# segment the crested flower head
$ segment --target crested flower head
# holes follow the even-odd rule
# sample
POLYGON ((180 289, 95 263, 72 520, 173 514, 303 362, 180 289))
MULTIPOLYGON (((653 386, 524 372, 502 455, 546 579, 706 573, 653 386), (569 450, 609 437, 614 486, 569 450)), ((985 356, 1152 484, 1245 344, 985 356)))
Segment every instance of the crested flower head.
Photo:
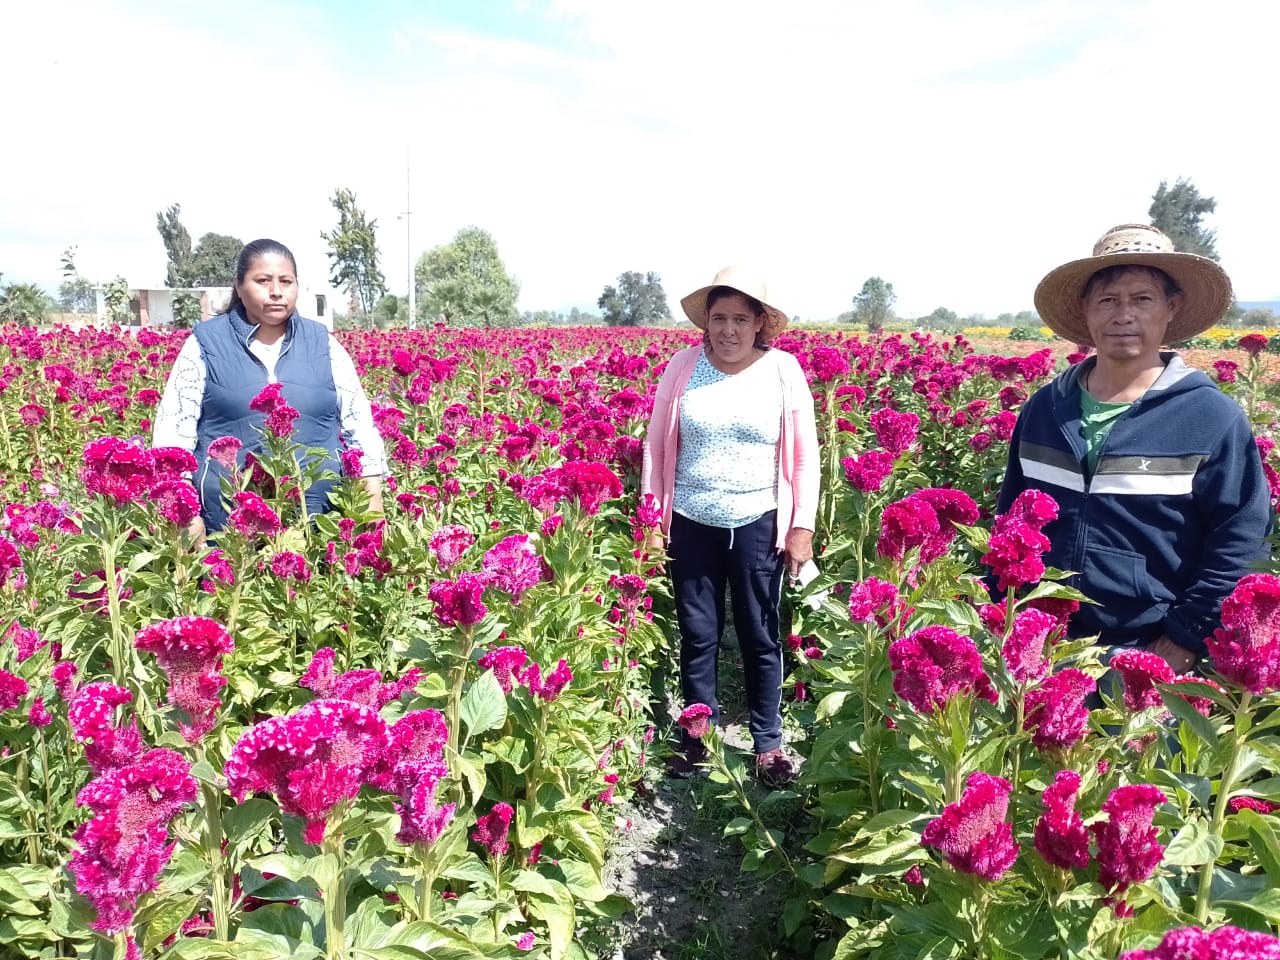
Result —
POLYGON ((1036 825, 1034 835, 1034 846, 1048 864, 1064 869, 1084 869, 1089 864, 1089 835, 1081 816, 1074 808, 1081 781, 1080 775, 1075 770, 1059 770, 1052 784, 1041 794, 1044 813, 1036 825))
POLYGON ((218 694, 227 681, 220 675, 223 656, 233 651, 234 644, 228 632, 220 623, 207 617, 187 616, 151 624, 139 631, 135 639, 135 646, 138 650, 154 654, 170 680, 169 703, 180 712, 179 730, 189 743, 196 743, 214 727, 216 710, 221 704, 218 694))
POLYGON ((200 514, 200 499, 190 481, 183 479, 162 480, 153 486, 148 497, 154 502, 161 517, 176 527, 185 528, 200 514))
POLYGON ((429 586, 428 597, 435 605, 435 616, 445 626, 473 626, 481 622, 488 612, 482 600, 486 581, 482 576, 472 573, 461 573, 455 581, 438 581, 429 586))
POLYGON ((1207 640, 1207 647, 1215 668, 1227 680, 1255 694, 1261 694, 1280 689, 1280 577, 1265 573, 1254 573, 1243 576, 1230 595, 1223 601, 1221 615, 1223 627, 1215 630, 1213 637, 1207 640))
POLYGON ((934 625, 922 629, 893 642, 889 648, 889 661, 894 673, 893 687, 896 693, 921 713, 932 713, 958 694, 970 694, 993 703, 997 701, 997 695, 983 666, 982 659, 973 640, 941 625, 934 625))
POLYGON ((1002 655, 1011 676, 1021 685, 1041 680, 1048 671, 1049 662, 1045 654, 1046 641, 1051 631, 1057 627, 1057 620, 1050 615, 1036 609, 1026 608, 1015 613, 1013 628, 1002 645, 1002 655))
POLYGON ((518 604, 524 592, 539 583, 543 577, 542 559, 526 534, 517 534, 505 538, 487 551, 484 556, 482 566, 487 583, 509 594, 513 604, 518 604))
POLYGON ((1009 781, 979 771, 969 774, 963 795, 958 803, 949 804, 940 816, 929 823, 922 832, 922 843, 940 851, 954 868, 989 881, 998 880, 1012 865, 1019 851, 1010 824, 1005 820, 1011 788, 1009 781))
POLYGON ((317 650, 298 685, 314 692, 319 699, 342 700, 377 710, 415 688, 421 677, 421 668, 411 668, 400 680, 384 682, 379 671, 371 669, 354 669, 341 674, 334 674, 335 650, 326 647, 317 650))
POLYGON ((869 450, 856 457, 849 457, 842 459, 841 464, 844 470, 846 479, 855 489, 864 493, 880 492, 884 482, 892 473, 894 464, 894 455, 881 450, 869 450))
POLYGON ((491 669, 504 693, 510 693, 516 682, 520 681, 522 671, 528 659, 528 654, 523 648, 516 646, 503 646, 489 651, 481 657, 478 664, 481 670, 491 669))
POLYGON ((1108 814, 1108 820, 1092 824, 1091 828, 1098 848, 1099 882, 1117 900, 1130 885, 1148 880, 1162 859, 1165 848, 1157 842, 1158 830, 1152 823, 1156 806, 1167 801, 1166 795, 1153 785, 1141 783, 1115 788, 1102 805, 1102 812, 1108 814))
POLYGON ((150 452, 142 446, 117 437, 107 436, 86 443, 83 451, 84 465, 81 476, 88 493, 110 498, 118 507, 139 500, 147 494, 155 480, 154 462, 150 452))
POLYGON ((1117 652, 1110 661, 1109 667, 1121 675, 1123 686, 1123 699, 1128 710, 1135 712, 1164 705, 1155 683, 1170 683, 1174 676, 1172 670, 1163 658, 1146 650, 1134 649, 1124 649, 1117 652))
POLYGON ((1051 545, 1049 539, 1036 527, 1020 520, 1001 525, 998 519, 996 527, 988 541, 988 551, 983 557, 983 563, 991 567, 997 578, 997 587, 1002 590, 1013 589, 1038 582, 1044 573, 1043 555, 1051 545))
POLYGON ((916 414, 908 412, 901 413, 887 407, 883 407, 873 412, 869 419, 870 425, 878 441, 883 449, 895 457, 910 449, 915 442, 919 431, 920 419, 916 414))
POLYGON ((483 846, 491 859, 496 859, 509 851, 508 832, 514 810, 509 804, 501 802, 495 804, 490 813, 477 819, 475 831, 472 835, 472 839, 483 846))
POLYGON ((852 621, 866 624, 875 623, 882 628, 889 627, 902 613, 907 612, 896 585, 870 576, 865 580, 852 585, 849 592, 849 613, 852 621))
POLYGON ((1026 706, 1024 729, 1033 732, 1032 743, 1039 750, 1065 749, 1080 741, 1087 730, 1089 710, 1085 703, 1087 696, 1096 689, 1096 681, 1076 668, 1068 668, 1044 679, 1039 686, 1028 691, 1025 701, 1026 706))
POLYGON ((95 775, 101 775, 132 762, 142 753, 143 745, 134 719, 126 726, 117 726, 115 722, 115 709, 134 700, 132 693, 125 689, 106 682, 94 682, 81 687, 68 704, 68 719, 75 740, 84 745, 86 760, 95 775))
POLYGON ((231 512, 227 525, 251 540, 260 536, 270 538, 278 534, 282 528, 279 517, 260 495, 251 491, 241 491, 233 496, 237 507, 231 512))
POLYGON ((429 541, 429 546, 440 569, 446 571, 456 564, 475 541, 475 537, 463 527, 455 524, 441 527, 432 534, 429 541))
POLYGON ((29 689, 28 684, 21 677, 0 668, 0 711, 16 709, 25 697, 29 689))
POLYGON ((1221 926, 1209 931, 1193 926, 1171 930, 1165 933, 1159 945, 1155 948, 1128 951, 1120 955, 1119 960, 1280 960, 1280 940, 1268 933, 1240 929, 1232 926, 1221 926))
POLYGON ((695 703, 684 708, 678 719, 678 723, 688 737, 700 741, 710 730, 710 719, 713 711, 707 704, 695 703))

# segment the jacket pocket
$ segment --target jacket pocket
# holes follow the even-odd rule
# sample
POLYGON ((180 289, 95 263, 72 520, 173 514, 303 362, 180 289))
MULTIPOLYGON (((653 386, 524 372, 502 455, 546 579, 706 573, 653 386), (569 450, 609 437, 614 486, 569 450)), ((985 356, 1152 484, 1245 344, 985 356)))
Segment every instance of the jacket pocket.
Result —
POLYGON ((1167 605, 1173 598, 1172 593, 1163 585, 1153 580, 1148 573, 1145 557, 1139 553, 1094 545, 1088 548, 1084 559, 1080 589, 1101 607, 1096 612, 1099 618, 1118 627, 1135 627, 1162 619, 1167 605))

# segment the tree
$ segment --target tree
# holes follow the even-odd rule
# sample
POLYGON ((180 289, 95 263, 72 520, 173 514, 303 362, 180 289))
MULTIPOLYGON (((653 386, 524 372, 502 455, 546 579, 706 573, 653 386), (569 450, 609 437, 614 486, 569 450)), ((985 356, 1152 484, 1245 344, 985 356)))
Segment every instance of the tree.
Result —
POLYGON ((372 324, 379 329, 384 329, 400 327, 407 327, 408 313, 408 307, 407 298, 402 298, 392 294, 386 294, 378 300, 371 314, 372 324))
POLYGON ((1192 181, 1180 177, 1171 188, 1166 181, 1162 181, 1153 197, 1149 213, 1153 225, 1170 237, 1177 251, 1195 254, 1217 260, 1216 232, 1201 226, 1202 216, 1215 212, 1216 200, 1211 197, 1202 197, 1192 181))
POLYGON ((157 229, 160 234, 165 247, 168 260, 166 275, 166 286, 173 288, 190 287, 193 255, 191 238, 189 233, 180 221, 180 205, 174 204, 166 210, 157 213, 157 229))
POLYGON ((35 284, 12 284, 2 288, 0 292, 0 323, 10 323, 25 327, 35 326, 44 321, 53 304, 49 297, 35 284))
POLYGON ((960 318, 956 312, 946 307, 938 307, 928 315, 920 318, 918 322, 924 325, 926 329, 935 330, 943 330, 959 324, 960 318))
POLYGON ((238 257, 244 244, 236 237, 214 233, 206 233, 200 239, 192 256, 187 273, 187 286, 196 287, 219 286, 230 286, 235 283, 238 257))
POLYGON ((130 326, 133 316, 130 306, 131 291, 126 280, 122 276, 118 276, 104 287, 103 293, 106 310, 106 318, 109 323, 125 326, 130 326))
POLYGON ((182 291, 175 294, 172 301, 173 329, 192 329, 201 318, 202 314, 201 299, 194 294, 186 291, 182 291))
POLYGON ((604 323, 609 326, 649 326, 658 321, 670 319, 671 314, 659 276, 652 271, 642 274, 630 270, 618 276, 618 287, 606 286, 597 302, 603 313, 604 323))
POLYGON ((321 233, 321 238, 329 242, 329 255, 331 262, 331 282, 333 286, 346 289, 365 316, 370 316, 375 306, 387 290, 384 276, 380 270, 376 236, 376 220, 368 220, 365 213, 357 206, 354 192, 346 188, 337 188, 330 202, 339 214, 338 224, 331 233, 321 233))
POLYGON ((74 245, 64 251, 62 258, 62 270, 64 279, 59 288, 59 304, 64 312, 82 313, 91 312, 95 309, 96 299, 92 284, 80 275, 74 261, 77 249, 74 245))
POLYGON ((440 317, 447 326, 514 326, 518 318, 515 307, 520 285, 508 275, 491 234, 479 227, 469 226, 460 230, 452 241, 426 252, 415 265, 415 279, 419 316, 432 321, 440 317))
POLYGON ((892 284, 875 275, 865 281, 860 292, 853 299, 855 321, 865 323, 869 333, 876 333, 883 329, 884 323, 893 317, 892 308, 896 298, 892 284))

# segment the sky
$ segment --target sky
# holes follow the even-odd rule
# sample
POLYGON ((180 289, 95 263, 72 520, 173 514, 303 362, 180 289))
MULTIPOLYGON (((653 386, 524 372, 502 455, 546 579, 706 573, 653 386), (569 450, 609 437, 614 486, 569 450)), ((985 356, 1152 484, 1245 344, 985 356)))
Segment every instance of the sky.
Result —
POLYGON ((772 305, 807 320, 835 318, 872 275, 894 284, 899 316, 919 316, 943 306, 963 316, 1027 311, 1038 279, 1057 264, 1089 254, 1095 240, 1116 223, 1144 221, 1158 183, 1187 177, 1218 206, 1206 220, 1241 301, 1280 299, 1274 229, 1280 218, 1274 151, 1275 43, 1280 5, 1240 0, 537 0, 201 0, 44 0, 0 9, 0 98, 5 130, 0 152, 0 270, 4 282, 34 282, 56 295, 62 250, 75 244, 81 274, 99 283, 123 275, 133 287, 162 286, 167 258, 155 225, 157 212, 177 202, 193 240, 208 232, 279 239, 295 251, 303 286, 326 287, 329 265, 322 234, 337 223, 329 197, 347 187, 376 225, 390 292, 406 293, 410 261, 473 224, 491 233, 527 311, 589 307, 623 271, 657 272, 672 306, 727 264, 750 264, 767 275, 772 305))

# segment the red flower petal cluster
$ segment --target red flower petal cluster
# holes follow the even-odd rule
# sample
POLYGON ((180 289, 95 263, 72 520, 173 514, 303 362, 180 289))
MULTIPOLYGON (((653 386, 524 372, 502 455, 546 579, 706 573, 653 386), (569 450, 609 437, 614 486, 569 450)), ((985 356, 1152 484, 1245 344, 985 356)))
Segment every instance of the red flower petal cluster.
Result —
POLYGON ((516 534, 505 538, 485 552, 482 564, 486 583, 509 594, 513 604, 518 604, 523 593, 546 578, 542 559, 526 534, 516 534))
POLYGON ((1055 776, 1054 781, 1042 794, 1044 813, 1036 825, 1034 833, 1034 845, 1044 860, 1051 865, 1064 869, 1084 869, 1090 861, 1088 832, 1084 825, 1082 817, 1074 808, 1081 781, 1080 774, 1073 770, 1061 770, 1055 776))
POLYGON ((869 418, 869 423, 881 447, 890 454, 895 457, 910 449, 917 439, 921 420, 918 415, 908 412, 899 412, 887 407, 883 407, 873 412, 869 418))
POLYGON ((442 571, 447 571, 459 561, 466 550, 475 543, 475 537, 461 525, 446 525, 436 530, 429 539, 429 546, 436 561, 442 571))
POLYGON ((369 669, 354 669, 336 676, 334 666, 336 653, 332 648, 325 647, 317 650, 299 682, 300 686, 313 691, 319 699, 343 700, 377 710, 415 688, 420 680, 422 672, 420 668, 412 668, 399 680, 384 683, 380 671, 369 669))
POLYGON ((506 853, 509 849, 508 835, 509 827, 514 811, 509 804, 500 802, 495 804, 490 813, 477 819, 475 832, 471 835, 472 839, 483 846, 491 859, 495 859, 506 853))
POLYGON ((472 573, 463 573, 454 581, 438 581, 429 586, 428 597, 435 605, 435 615, 444 626, 473 626, 481 622, 488 612, 482 600, 485 583, 483 576, 472 573))
POLYGON ((242 491, 234 495, 236 506, 229 516, 227 525, 251 540, 260 536, 269 538, 277 535, 283 529, 279 517, 260 495, 251 491, 242 491))
POLYGON ((1027 692, 1024 730, 1033 731, 1032 742, 1037 749, 1043 750, 1068 748, 1081 740, 1087 729, 1089 710, 1085 705, 1085 698, 1096 689, 1096 681, 1076 668, 1067 668, 1047 678, 1039 686, 1027 692))
POLYGON ((1280 577, 1265 573, 1254 573, 1242 577, 1233 591, 1223 602, 1221 616, 1223 627, 1215 630, 1213 637, 1207 640, 1207 647, 1215 668, 1224 678, 1254 694, 1261 694, 1280 689, 1280 577))
POLYGON ((215 713, 221 702, 218 695, 227 682, 220 674, 223 656, 235 650, 232 638, 221 624, 207 617, 185 616, 149 625, 138 632, 134 645, 138 650, 153 653, 171 681, 167 701, 188 719, 179 721, 179 730, 188 743, 197 743, 212 729, 216 721, 215 713))
POLYGON ((1002 646, 1002 656, 1011 676, 1021 685, 1041 680, 1048 671, 1049 661, 1045 654, 1046 642, 1050 634, 1058 625, 1056 619, 1047 613, 1031 608, 1024 608, 1015 614, 1013 627, 1002 646))
POLYGON ((864 493, 871 493, 880 491, 885 480, 891 475, 895 459, 893 455, 881 450, 868 450, 859 456, 842 458, 841 463, 844 470, 846 479, 855 489, 864 493))
POLYGON ((89 683, 78 690, 68 704, 68 719, 75 740, 85 745, 86 760, 94 774, 100 776, 114 769, 126 766, 134 761, 144 750, 134 717, 127 726, 116 726, 115 721, 115 708, 133 701, 132 692, 105 682, 89 683))
POLYGON ((947 805, 941 815, 926 826, 922 834, 922 843, 940 851, 954 868, 989 881, 999 880, 1016 859, 1019 848, 1014 838, 1011 824, 1005 820, 1011 788, 1009 781, 978 771, 969 775, 960 802, 947 805))
POLYGON ((1158 830, 1152 824, 1156 805, 1167 801, 1166 795, 1153 785, 1143 783, 1119 787, 1112 791, 1102 806, 1102 811, 1109 815, 1109 820, 1093 824, 1091 829, 1098 848, 1099 883, 1108 890, 1113 901, 1118 901, 1129 886, 1149 879, 1163 857, 1164 847, 1157 842, 1158 830))
POLYGON ((1050 548, 1050 540, 1042 533, 1042 527, 1057 517, 1057 502, 1040 490, 1025 490, 1015 499, 1007 513, 996 518, 983 562, 992 568, 997 577, 997 585, 1000 590, 1012 589, 1039 581, 1044 572, 1042 556, 1050 548))
POLYGON ((970 694, 993 703, 997 700, 996 692, 984 668, 981 656, 973 640, 945 626, 934 624, 893 642, 888 650, 890 665, 894 672, 893 687, 896 693, 921 713, 932 713, 958 694, 970 694))
POLYGON ((1127 709, 1136 712, 1149 708, 1163 706, 1163 701, 1154 684, 1171 682, 1175 676, 1166 661, 1158 655, 1145 650, 1135 649, 1124 649, 1115 653, 1109 664, 1110 668, 1120 674, 1123 687, 1123 698, 1127 709))
POLYGON ((1185 927, 1167 932, 1158 947, 1148 950, 1132 950, 1121 954, 1119 960, 1280 960, 1280 940, 1270 934, 1245 930, 1229 926, 1222 926, 1209 931, 1196 927, 1185 927))
POLYGON ((710 731, 711 708, 705 704, 697 703, 688 706, 683 709, 677 721, 679 725, 689 737, 700 741, 710 731))

